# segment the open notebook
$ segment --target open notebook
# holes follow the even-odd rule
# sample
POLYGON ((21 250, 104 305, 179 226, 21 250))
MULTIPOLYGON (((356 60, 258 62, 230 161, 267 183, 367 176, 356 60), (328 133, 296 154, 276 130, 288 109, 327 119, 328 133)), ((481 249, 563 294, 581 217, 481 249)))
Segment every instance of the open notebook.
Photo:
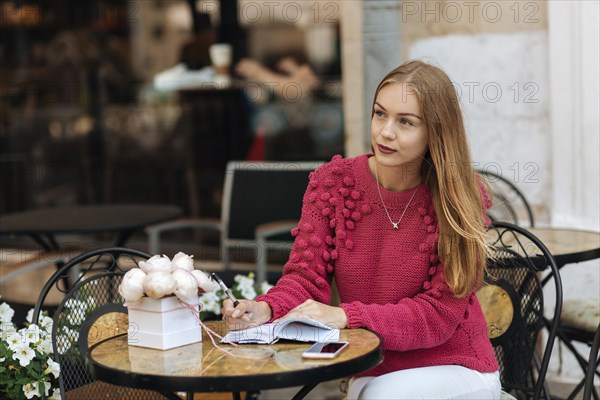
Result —
POLYGON ((221 342, 246 343, 271 344, 276 342, 281 339, 305 342, 320 342, 335 341, 339 340, 340 330, 309 318, 285 318, 275 323, 270 323, 241 330, 231 331, 226 334, 221 342))

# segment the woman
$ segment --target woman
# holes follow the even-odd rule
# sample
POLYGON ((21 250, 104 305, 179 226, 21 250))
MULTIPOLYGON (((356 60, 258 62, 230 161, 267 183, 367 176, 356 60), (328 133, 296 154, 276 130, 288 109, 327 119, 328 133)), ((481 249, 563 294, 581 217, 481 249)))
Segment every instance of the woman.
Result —
POLYGON ((348 159, 337 156, 311 174, 299 225, 291 232, 296 238, 282 277, 275 287, 255 301, 242 301, 235 309, 228 300, 223 305, 223 316, 230 328, 238 329, 287 316, 304 316, 344 328, 366 328, 381 335, 385 351, 383 363, 350 381, 349 399, 434 399, 497 399, 501 396, 498 367, 487 333, 486 322, 474 292, 482 280, 486 250, 484 209, 490 205, 485 191, 474 175, 457 95, 447 75, 437 67, 418 61, 403 64, 389 73, 377 87, 372 110, 371 135, 372 153, 348 159), (331 278, 336 281, 341 301, 340 307, 329 306, 331 278))

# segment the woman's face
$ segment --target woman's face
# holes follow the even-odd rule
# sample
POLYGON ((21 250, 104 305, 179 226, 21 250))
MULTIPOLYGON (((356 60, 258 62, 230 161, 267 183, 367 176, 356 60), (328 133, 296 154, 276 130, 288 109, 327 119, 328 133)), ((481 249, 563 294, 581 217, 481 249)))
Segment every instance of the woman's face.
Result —
POLYGON ((428 137, 416 92, 407 85, 400 83, 389 83, 381 88, 375 100, 371 125, 371 140, 377 162, 383 166, 391 167, 400 166, 416 172, 420 170, 421 164, 428 148, 428 137))

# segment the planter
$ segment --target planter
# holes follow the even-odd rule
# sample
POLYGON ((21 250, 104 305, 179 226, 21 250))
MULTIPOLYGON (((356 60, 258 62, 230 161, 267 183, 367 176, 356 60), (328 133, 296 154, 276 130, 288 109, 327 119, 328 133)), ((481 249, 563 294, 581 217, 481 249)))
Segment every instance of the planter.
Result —
POLYGON ((129 319, 128 334, 128 343, 132 346, 146 347, 164 350, 202 341, 202 334, 198 319, 198 304, 194 308, 195 316, 191 310, 175 296, 159 299, 145 297, 136 302, 127 302, 129 319))

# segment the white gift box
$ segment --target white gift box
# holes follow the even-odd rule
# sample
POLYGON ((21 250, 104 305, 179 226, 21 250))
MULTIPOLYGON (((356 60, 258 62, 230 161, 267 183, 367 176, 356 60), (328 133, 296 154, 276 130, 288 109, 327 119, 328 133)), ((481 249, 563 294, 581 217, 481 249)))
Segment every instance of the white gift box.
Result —
POLYGON ((199 308, 197 303, 189 307, 174 296, 158 299, 144 297, 137 302, 127 302, 129 320, 128 331, 128 345, 146 347, 164 350, 197 342, 201 342, 202 338, 201 326, 198 321, 199 315, 199 308))

